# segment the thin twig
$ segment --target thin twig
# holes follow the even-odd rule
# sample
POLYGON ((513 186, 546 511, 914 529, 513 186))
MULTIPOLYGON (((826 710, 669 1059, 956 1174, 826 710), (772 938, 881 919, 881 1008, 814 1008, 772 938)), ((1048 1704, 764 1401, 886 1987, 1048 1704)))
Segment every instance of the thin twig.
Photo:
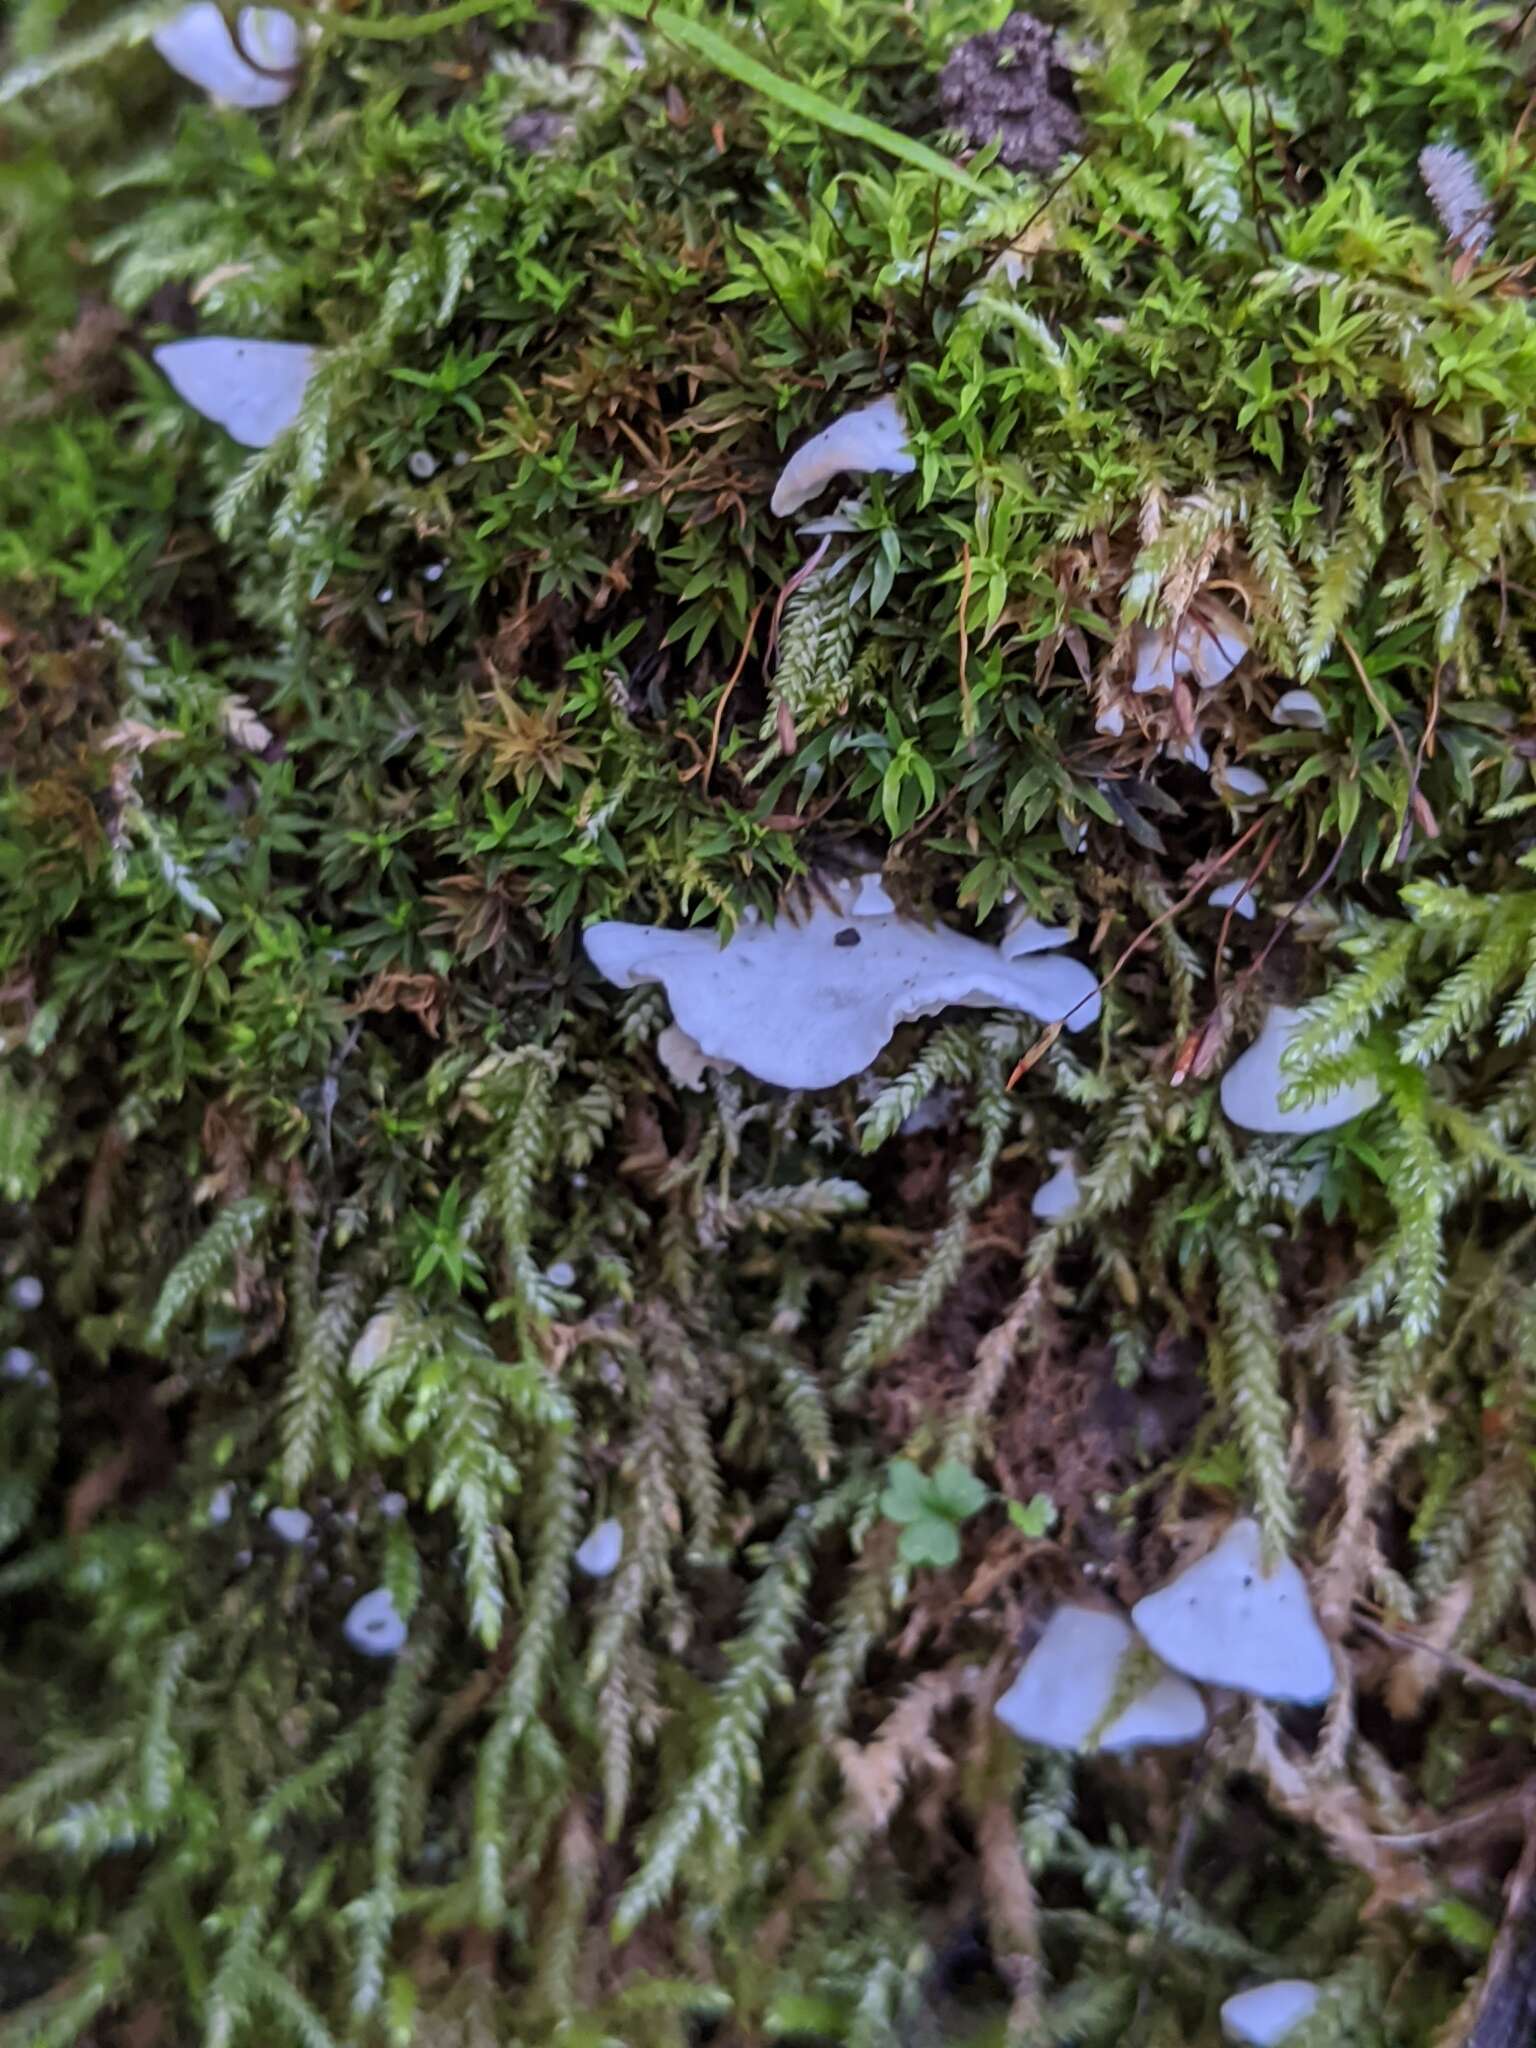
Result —
POLYGON ((748 621, 740 654, 717 704, 712 724, 710 743, 701 776, 701 790, 707 790, 717 755, 724 712, 743 671, 751 650, 754 634, 765 600, 759 599, 748 621))
POLYGON ((1439 1647, 1421 1637, 1387 1627, 1359 1611, 1361 1603, 1356 1603, 1355 1624, 1367 1634, 1390 1647, 1402 1647, 1437 1658, 1470 1684, 1494 1691, 1532 1712, 1536 1712, 1536 1689, 1495 1673, 1456 1652, 1439 1647))
POLYGON ((972 579, 972 563, 968 540, 962 540, 962 582, 959 606, 958 633, 958 677, 962 711, 962 730, 967 742, 974 737, 975 729, 974 711, 968 683, 968 633, 967 618, 972 579))
POLYGON ((1084 997, 1062 1018, 1048 1028, 1025 1053, 1013 1070, 1006 1085, 1010 1089, 1028 1072, 1059 1038, 1063 1026, 1095 996, 1102 997, 1134 955, 1139 952, 1161 926, 1187 908, 1216 878, 1263 826, 1266 821, 1262 817, 1255 820, 1199 881, 1134 937, 1090 995, 1084 997))

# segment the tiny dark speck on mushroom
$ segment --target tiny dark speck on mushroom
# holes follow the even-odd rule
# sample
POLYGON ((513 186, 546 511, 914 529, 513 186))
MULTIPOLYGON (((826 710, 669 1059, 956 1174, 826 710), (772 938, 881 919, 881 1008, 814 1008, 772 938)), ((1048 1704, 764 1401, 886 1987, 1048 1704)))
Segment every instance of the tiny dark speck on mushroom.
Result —
POLYGON ((860 934, 850 927, 842 929, 835 935, 834 944, 840 948, 857 947, 861 942, 860 934))

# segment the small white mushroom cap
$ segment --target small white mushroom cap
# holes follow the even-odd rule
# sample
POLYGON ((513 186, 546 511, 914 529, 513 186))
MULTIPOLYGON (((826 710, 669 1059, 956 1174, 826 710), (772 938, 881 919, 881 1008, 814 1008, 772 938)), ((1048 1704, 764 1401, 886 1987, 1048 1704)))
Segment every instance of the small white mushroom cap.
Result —
POLYGON ((655 1046, 656 1053, 666 1071, 680 1086, 692 1090, 702 1090, 706 1072, 711 1068, 723 1072, 730 1072, 730 1063, 708 1057, 694 1038, 674 1022, 666 1027, 658 1034, 655 1046))
POLYGON ((152 35, 153 45, 172 68, 216 98, 242 108, 255 109, 278 105, 294 91, 301 46, 299 25, 292 16, 273 8, 243 7, 237 19, 238 43, 219 7, 210 0, 196 0, 152 35))
POLYGON ((34 1353, 22 1347, 8 1347, 0 1357, 0 1376, 16 1381, 24 1381, 32 1377, 37 1370, 37 1359, 34 1353))
POLYGON ((1113 737, 1121 737, 1125 728, 1125 713, 1120 706, 1112 703, 1100 710, 1095 720, 1095 731, 1100 734, 1113 737))
POLYGON ((1164 750, 1170 758, 1186 763, 1202 773, 1210 769, 1210 753, 1196 732, 1187 738, 1181 737, 1171 740, 1164 750))
POLYGON ((1211 891, 1208 900, 1211 906, 1217 908, 1232 908, 1237 915, 1251 921, 1256 917, 1258 905, 1245 877, 1224 883, 1211 891))
POLYGON ((589 1578, 598 1579, 611 1575, 617 1568, 622 1558, 624 1544, 622 1523, 616 1518, 608 1518, 596 1525, 574 1553, 574 1563, 589 1578))
POLYGON ((1259 1986, 1229 1998, 1220 2009, 1221 2024, 1227 2041, 1239 2048, 1279 2048, 1291 2031, 1312 2013, 1321 1998, 1320 1988, 1305 1979, 1286 1979, 1259 1986))
POLYGON ((804 444, 787 462, 772 495, 771 510, 777 517, 791 514, 812 499, 838 474, 880 471, 905 476, 917 467, 908 443, 905 424, 895 397, 889 395, 872 404, 847 412, 804 444))
POLYGON ((41 1305, 44 1297, 44 1289, 41 1280, 33 1275, 23 1275, 15 1280, 10 1287, 8 1297, 10 1303, 15 1309, 25 1312, 34 1310, 41 1305))
POLYGON ((318 353, 306 344, 207 336, 163 344, 153 351, 154 360, 177 393, 190 407, 226 430, 241 445, 258 448, 269 445, 296 420, 318 353))
POLYGON ((1069 1217, 1075 1213, 1080 1203, 1081 1193, 1074 1153, 1067 1151, 1050 1155, 1057 1170, 1037 1188, 1031 1203, 1031 1213, 1038 1221, 1055 1222, 1069 1217))
POLYGON ((1237 764, 1226 764, 1216 770, 1213 780, 1220 795, 1229 801, 1240 802, 1256 800, 1268 794, 1268 785, 1265 779, 1254 771, 1237 764))
POLYGON ((545 1276, 554 1287, 564 1289, 571 1287, 575 1282, 577 1275, 575 1265, 568 1260, 562 1259, 550 1265, 545 1276))
MULTIPOLYGON (((1119 1616, 1069 1604, 1058 1608, 996 1709, 997 1716, 1019 1739, 1061 1749, 1082 1750, 1112 1701, 1125 1658, 1136 1646, 1132 1630, 1119 1616)), ((1163 1672, 1100 1732, 1096 1747, 1107 1752, 1196 1741, 1207 1727, 1204 1703, 1195 1687, 1172 1672, 1163 1672)))
POLYGON ((1256 1520, 1243 1518, 1233 1523, 1213 1550, 1133 1607, 1131 1621, 1163 1662, 1190 1677, 1270 1699, 1309 1705, 1321 1704, 1333 1690, 1334 1670, 1330 1648, 1314 1615, 1305 1579, 1293 1561, 1282 1558, 1270 1572, 1263 1571, 1261 1534, 1256 1520))
POLYGON ((1081 1030, 1096 1021, 1100 1007, 1096 977, 1078 961, 1046 953, 1022 961, 940 924, 931 928, 894 914, 861 916, 854 922, 845 895, 840 908, 818 902, 804 922, 743 923, 723 948, 713 932, 605 922, 588 927, 583 942, 596 969, 619 987, 659 981, 665 986, 677 1024, 709 1059, 737 1064, 763 1081, 798 1089, 828 1088, 868 1068, 901 1022, 955 1006, 1004 1008, 1081 1030))
POLYGON ((224 1527, 231 1519, 235 1495, 235 1487, 227 1482, 215 1488, 208 1501, 205 1513, 206 1523, 210 1528, 224 1527))
POLYGON ((1282 1068, 1282 1055, 1292 1035, 1303 1026, 1303 1013, 1277 1004, 1269 1010, 1256 1041, 1226 1070, 1219 1088, 1222 1110, 1230 1122, 1243 1129, 1261 1134, 1301 1136, 1336 1127, 1373 1106, 1380 1096, 1377 1082, 1368 1077, 1322 1095, 1308 1104, 1284 1109, 1280 1105, 1294 1078, 1282 1068))
POLYGON ((309 1535, 313 1525, 311 1516, 302 1509, 280 1507, 270 1510, 266 1518, 268 1526, 279 1540, 290 1547, 302 1544, 309 1535))
POLYGON ((1276 702, 1270 715, 1273 722, 1281 726, 1311 729, 1323 729, 1326 724, 1326 710, 1318 697, 1310 690, 1298 688, 1285 692, 1276 702))
POLYGON ((360 1597, 348 1612, 343 1625, 344 1638, 353 1649, 372 1657, 391 1657, 399 1653, 407 1641, 408 1631, 396 1608, 388 1588, 380 1587, 360 1597))
POLYGON ((398 1317, 391 1311, 385 1310, 373 1314, 364 1326, 352 1348, 348 1362, 349 1370, 353 1375, 362 1375, 372 1370, 382 1359, 394 1341, 398 1328, 398 1317))
POLYGON ((1170 691, 1178 678, 1190 677, 1203 691, 1217 688, 1248 653, 1249 636, 1240 619, 1223 605, 1208 598, 1181 620, 1178 627, 1137 625, 1133 641, 1133 692, 1142 695, 1170 691))

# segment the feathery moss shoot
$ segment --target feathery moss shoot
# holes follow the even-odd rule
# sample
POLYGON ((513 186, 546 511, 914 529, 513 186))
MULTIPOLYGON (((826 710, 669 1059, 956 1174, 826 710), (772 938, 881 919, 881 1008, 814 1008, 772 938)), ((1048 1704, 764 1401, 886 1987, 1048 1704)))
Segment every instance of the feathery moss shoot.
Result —
POLYGON ((1528 1744, 1536 1730, 1536 314, 1535 23, 1471 0, 1055 0, 1034 22, 972 0, 287 5, 16 1, 0 36, 0 1629, 0 2048, 423 2048, 496 2041, 532 2048, 1218 2047, 1223 2004, 1273 1980, 1317 1987, 1296 2048, 1516 2048, 1536 2025, 1528 1744), (605 982, 580 939, 600 919, 735 934, 749 919, 822 917, 877 873, 894 917, 947 925, 1049 975, 1052 943, 1092 971, 1091 1009, 1050 1024, 982 1007, 905 1021, 867 1072, 814 1092, 765 1084, 676 1031, 663 989, 605 982), (1016 1741, 993 1711, 1060 1604, 1126 1613, 1251 1515, 1265 1562, 1299 1564, 1335 1670, 1323 1707, 1210 1691, 1198 1749, 1077 1757, 1016 1741), (899 458, 844 466, 773 498, 796 450, 871 406, 899 458), (1221 1081, 1270 1019, 1260 1129, 1223 1111, 1221 1081), (1070 1159, 1074 1199, 1034 1201, 1070 1159))

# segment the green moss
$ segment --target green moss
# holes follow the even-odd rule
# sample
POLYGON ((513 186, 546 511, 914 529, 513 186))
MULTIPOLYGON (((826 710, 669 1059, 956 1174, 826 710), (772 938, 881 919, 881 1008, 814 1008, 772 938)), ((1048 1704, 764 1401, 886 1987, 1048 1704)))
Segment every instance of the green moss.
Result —
POLYGON ((835 2038, 1118 2042, 1139 2008, 1149 2041, 1213 2042, 1219 1997, 1267 1966, 1330 1980, 1315 2039, 1429 2043, 1478 1962, 1435 1933, 1499 1913, 1460 1862, 1384 1884, 1369 1849, 1508 1757, 1476 1694, 1349 1659, 1369 1742, 1344 1708, 1287 1778, 1255 1727, 1180 1811, 1143 1779, 1008 1753, 988 1717, 991 1682, 1064 1575, 1002 1504, 1048 1499, 1066 1564, 1110 1560, 1123 1594, 1162 1574, 1165 1522, 1251 1504, 1322 1567, 1336 1627, 1356 1600, 1529 1684, 1533 1309, 1532 512, 1526 45, 1502 18, 1443 0, 1063 11, 1086 145, 1050 184, 932 171, 937 68, 998 10, 884 1, 565 22, 522 4, 323 18, 297 94, 256 117, 206 106, 144 46, 161 8, 110 19, 37 0, 15 13, 0 256, 0 764, 0 1280, 41 1275, 44 1307, 0 1306, 0 1334, 45 1370, 0 1382, 0 1589, 16 1620, 0 1689, 6 1921, 33 1974, 1 2041, 65 2045, 162 2011, 166 2039, 675 2043, 812 2025, 835 2038), (999 934, 1005 898, 1073 924, 1106 989, 1096 1028, 1053 1044, 1008 1018, 904 1028, 869 1088, 801 1099, 732 1075, 676 1091, 653 1053, 665 1003, 598 984, 577 942, 595 916, 731 924, 874 852, 905 907, 999 934), (1221 1120, 1212 1075, 1266 999, 1320 997, 1297 1088, 1372 1074, 1380 1106, 1298 1148, 1245 1141, 1221 1120), (180 405, 147 350, 193 328, 315 343, 324 354, 293 433, 252 455, 180 405), (787 448, 885 387, 898 388, 919 463, 801 533, 767 508, 787 448), (1199 704, 1129 692, 1134 630, 1176 624, 1202 590, 1247 620, 1254 656, 1199 704), (992 1489, 950 1574, 904 1564, 879 1502, 892 1457, 929 1471, 961 1451, 992 1489), (1472 152, 1494 208, 1482 261, 1448 250, 1414 170, 1430 140, 1472 152), (392 1671, 343 1647, 349 1605, 382 1583, 412 1632, 392 1671), (1238 812, 1170 749, 1196 712, 1217 763, 1258 767, 1268 787, 1238 812), (1037 1228, 1028 1204, 1050 1145, 1081 1156, 1079 1213, 1037 1228), (611 1578, 574 1579, 570 1553, 603 1515, 626 1528, 611 1578), (1262 899, 1250 926, 1203 902, 1225 856, 1262 899), (1275 727, 1266 712, 1297 681, 1326 703, 1322 730, 1275 727), (309 1548, 278 1546, 262 1518, 284 1500, 315 1515, 309 1548), (941 1089, 938 1136, 902 1128, 941 1089))

